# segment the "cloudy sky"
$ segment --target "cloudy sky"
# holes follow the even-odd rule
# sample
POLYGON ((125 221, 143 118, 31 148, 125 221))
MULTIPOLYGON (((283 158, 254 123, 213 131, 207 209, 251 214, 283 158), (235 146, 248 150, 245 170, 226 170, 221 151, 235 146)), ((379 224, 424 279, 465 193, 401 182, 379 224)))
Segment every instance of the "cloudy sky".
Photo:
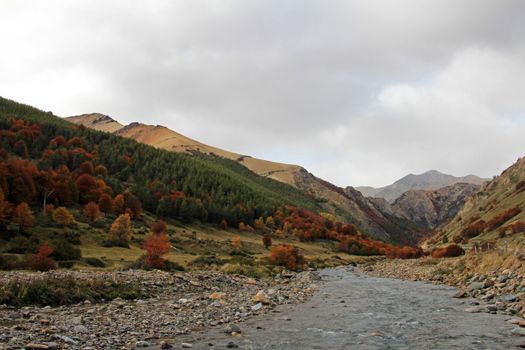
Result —
POLYGON ((300 164, 315 174, 339 185, 385 185, 409 173, 420 173, 433 168, 456 175, 476 174, 487 177, 498 174, 525 152, 525 1, 398 0, 324 1, 251 0, 185 1, 30 1, 0 0, 0 95, 66 116, 90 112, 106 113, 124 123, 135 121, 165 125, 190 137, 218 147, 271 160, 300 164))

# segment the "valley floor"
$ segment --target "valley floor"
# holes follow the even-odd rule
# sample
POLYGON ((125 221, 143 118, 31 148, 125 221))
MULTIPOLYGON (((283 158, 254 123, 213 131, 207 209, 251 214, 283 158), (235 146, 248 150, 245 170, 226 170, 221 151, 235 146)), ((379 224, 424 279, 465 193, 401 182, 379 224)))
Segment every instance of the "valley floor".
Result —
POLYGON ((0 285, 15 280, 28 281, 45 277, 72 277, 76 280, 102 279, 107 283, 120 282, 138 285, 149 296, 143 299, 125 300, 118 298, 106 303, 83 302, 78 304, 54 307, 44 307, 28 306, 20 308, 0 306, 0 349, 126 349, 156 346, 168 347, 167 343, 180 347, 179 337, 185 333, 239 321, 254 315, 263 314, 280 304, 294 304, 304 300, 313 293, 317 286, 315 273, 309 272, 283 274, 271 279, 254 280, 250 278, 213 272, 168 273, 156 271, 86 272, 74 271, 61 271, 44 273, 8 272, 0 274, 0 285))
POLYGON ((477 349, 512 349, 520 345, 521 339, 510 335, 514 326, 507 321, 508 316, 482 313, 468 313, 463 310, 472 303, 476 303, 474 299, 456 299, 452 296, 458 291, 452 287, 397 279, 373 277, 348 267, 321 270, 324 283, 317 293, 305 303, 293 307, 279 306, 273 312, 261 317, 250 319, 239 324, 241 334, 233 337, 215 329, 190 334, 182 337, 185 342, 191 343, 194 349, 223 349, 227 348, 254 349, 477 349))

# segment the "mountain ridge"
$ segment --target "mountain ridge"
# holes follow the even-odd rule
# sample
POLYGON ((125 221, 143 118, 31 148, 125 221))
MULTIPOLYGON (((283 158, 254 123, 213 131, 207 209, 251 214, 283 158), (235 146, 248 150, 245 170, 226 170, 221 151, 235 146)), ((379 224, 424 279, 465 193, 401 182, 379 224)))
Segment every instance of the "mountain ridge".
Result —
POLYGON ((489 179, 484 179, 472 174, 460 177, 458 177, 440 172, 436 170, 430 170, 420 174, 409 174, 389 185, 378 188, 367 186, 355 187, 366 197, 378 197, 383 198, 390 203, 392 203, 404 193, 410 190, 437 190, 444 187, 453 185, 457 183, 464 183, 480 185, 489 179))

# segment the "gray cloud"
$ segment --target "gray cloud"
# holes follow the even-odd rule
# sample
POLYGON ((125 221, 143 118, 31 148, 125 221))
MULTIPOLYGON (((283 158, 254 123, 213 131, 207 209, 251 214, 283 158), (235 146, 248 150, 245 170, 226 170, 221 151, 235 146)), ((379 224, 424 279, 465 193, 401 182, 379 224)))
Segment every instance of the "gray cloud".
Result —
POLYGON ((264 158, 301 164, 313 172, 340 185, 386 184, 410 172, 421 172, 433 168, 459 175, 474 173, 484 176, 495 175, 525 152, 525 100, 521 96, 525 86, 525 23, 522 19, 525 3, 521 1, 378 1, 191 1, 5 1, 0 4, 0 38, 6 53, 0 55, 0 95, 26 102, 64 116, 94 111, 107 113, 124 122, 138 121, 166 125, 184 134, 216 146, 264 158))

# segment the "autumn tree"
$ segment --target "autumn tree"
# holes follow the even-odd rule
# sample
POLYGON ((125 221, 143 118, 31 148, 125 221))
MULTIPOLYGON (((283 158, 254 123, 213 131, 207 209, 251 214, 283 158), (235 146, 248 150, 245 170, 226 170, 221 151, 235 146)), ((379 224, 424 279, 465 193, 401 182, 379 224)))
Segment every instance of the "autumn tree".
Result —
MULTIPOLYGON (((225 230, 227 229, 228 225, 227 221, 224 219, 222 219, 219 224, 219 228, 225 230)), ((241 225, 241 224, 242 223, 238 224, 241 225)))
POLYGON ((125 206, 125 200, 123 195, 121 193, 114 198, 112 205, 112 209, 115 214, 123 214, 125 209, 124 204, 125 206))
POLYGON ((120 214, 111 226, 109 238, 110 241, 121 244, 127 244, 129 241, 132 233, 131 228, 131 219, 129 214, 120 214))
POLYGON ((266 219, 265 223, 267 227, 271 228, 272 230, 275 226, 275 222, 272 216, 268 216, 266 219))
POLYGON ((94 171, 96 175, 101 177, 104 178, 108 176, 108 171, 106 167, 102 165, 97 165, 94 170, 94 171))
POLYGON ((113 201, 110 195, 106 193, 103 193, 100 197, 98 203, 99 208, 103 213, 108 214, 112 212, 113 208, 113 201))
POLYGON ((272 244, 271 236, 268 234, 264 234, 262 238, 262 241, 266 249, 268 249, 272 244))
POLYGON ((75 222, 74 216, 73 216, 67 208, 61 206, 61 207, 56 208, 53 213, 53 220, 57 223, 62 226, 66 226, 71 224, 75 222))
POLYGON ((158 235, 161 234, 166 233, 167 229, 167 224, 162 220, 157 220, 152 224, 151 229, 153 233, 158 235))
POLYGON ((84 217, 90 221, 93 222, 100 216, 100 210, 98 205, 94 202, 88 202, 90 203, 86 204, 83 210, 84 217))
POLYGON ((144 261, 147 267, 154 268, 163 268, 165 263, 162 256, 168 253, 170 249, 170 246, 168 236, 164 233, 159 234, 153 234, 149 235, 143 243, 142 247, 146 252, 145 260, 144 261))
POLYGON ((232 239, 231 243, 232 247, 236 248, 240 248, 242 245, 241 237, 240 236, 236 236, 232 239))
POLYGON ((55 268, 56 265, 54 259, 50 257, 54 251, 47 243, 40 246, 36 254, 29 256, 27 262, 29 268, 33 270, 42 271, 47 271, 51 269, 55 268))
POLYGON ((263 217, 261 216, 260 218, 254 221, 254 226, 256 230, 263 230, 265 227, 265 223, 263 217))
POLYGON ((272 248, 269 255, 269 260, 271 264, 287 267, 289 270, 296 271, 301 270, 304 266, 306 262, 305 258, 297 248, 293 246, 286 244, 280 244, 282 245, 277 245, 272 248))
POLYGON ((16 206, 14 213, 14 221, 19 227, 19 231, 22 232, 27 228, 32 227, 34 224, 34 218, 31 210, 29 206, 26 202, 23 202, 16 206))
POLYGON ((4 192, 0 189, 0 226, 4 226, 7 219, 8 218, 11 207, 10 203, 5 200, 4 192))
POLYGON ((47 218, 52 218, 53 212, 54 214, 55 206, 52 204, 46 204, 45 208, 44 209, 44 216, 47 218))

